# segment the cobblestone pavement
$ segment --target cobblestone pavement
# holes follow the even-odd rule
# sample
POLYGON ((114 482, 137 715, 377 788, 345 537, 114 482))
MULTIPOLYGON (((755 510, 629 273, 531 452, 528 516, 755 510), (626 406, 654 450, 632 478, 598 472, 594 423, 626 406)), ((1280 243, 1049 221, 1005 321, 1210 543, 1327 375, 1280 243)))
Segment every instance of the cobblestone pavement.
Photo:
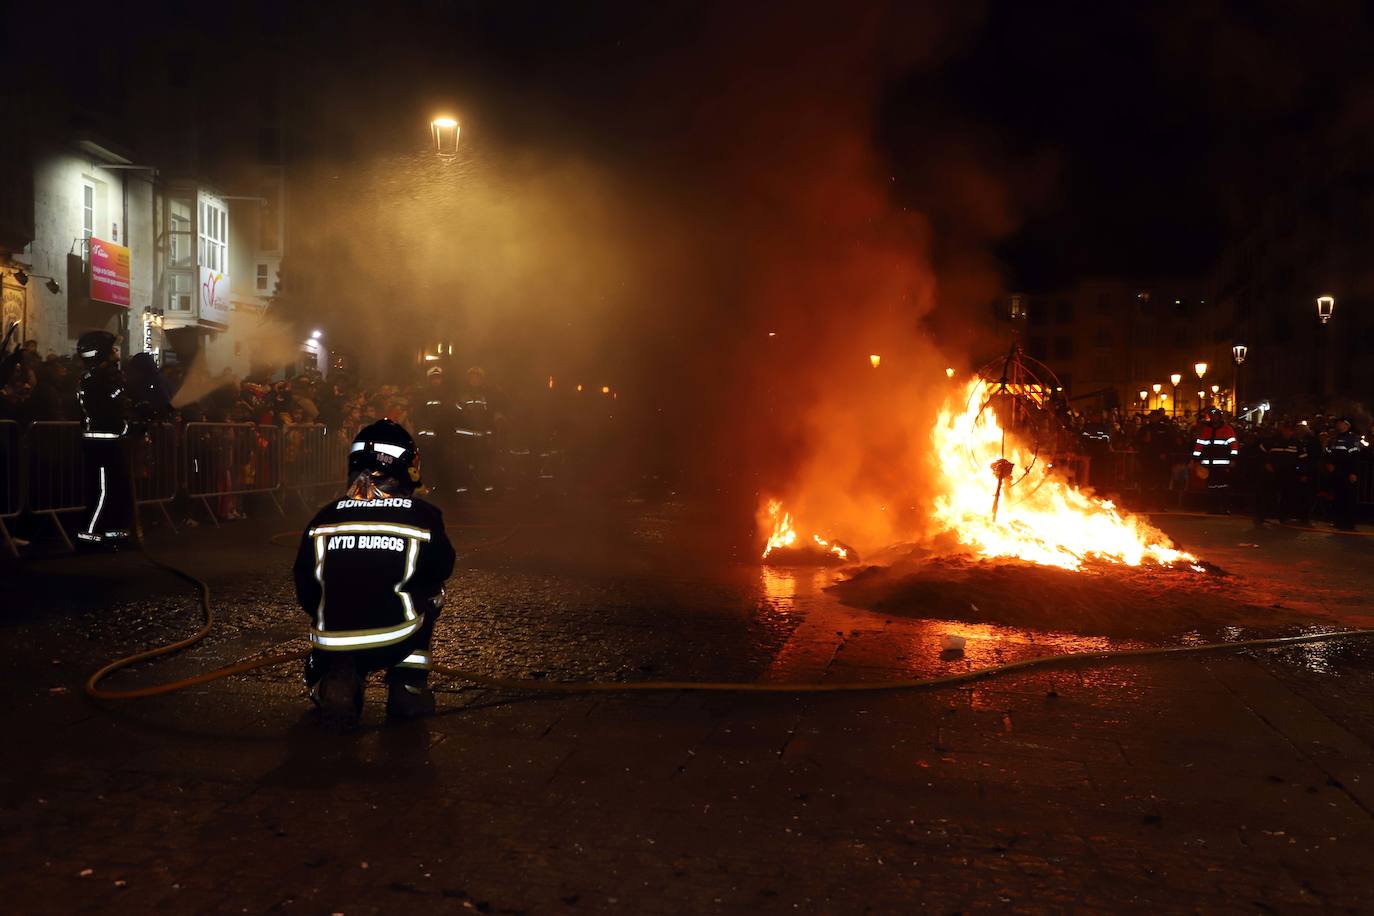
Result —
MULTIPOLYGON (((294 671, 273 669, 138 703, 94 704, 81 695, 81 681, 100 661, 188 632, 197 616, 189 589, 136 556, 43 559, 4 566, 6 672, 0 690, 12 734, 0 752, 0 859, 9 912, 583 913, 1096 911, 1357 912, 1374 909, 1374 646, 1371 641, 1022 674, 944 691, 795 696, 682 693, 548 697, 453 688, 441 696, 441 714, 422 724, 384 727, 375 688, 363 730, 347 737, 322 734, 306 711, 294 671)), ((490 545, 461 559, 437 643, 445 661, 488 673, 547 678, 855 681, 928 675, 1054 651, 1110 645, 1103 639, 969 624, 963 658, 941 657, 938 637, 959 623, 885 617, 841 606, 825 589, 834 573, 760 570, 732 540, 683 508, 628 507, 606 516, 520 526, 509 515, 451 516, 459 543, 490 545)), ((264 542, 278 521, 154 538, 155 552, 209 579, 224 622, 197 650, 118 678, 125 685, 181 676, 299 638, 302 621, 288 590, 290 551, 264 542)), ((1255 532, 1239 519, 1161 519, 1171 532, 1238 576, 1266 577, 1276 591, 1353 625, 1371 625, 1374 540, 1273 528, 1255 532)))

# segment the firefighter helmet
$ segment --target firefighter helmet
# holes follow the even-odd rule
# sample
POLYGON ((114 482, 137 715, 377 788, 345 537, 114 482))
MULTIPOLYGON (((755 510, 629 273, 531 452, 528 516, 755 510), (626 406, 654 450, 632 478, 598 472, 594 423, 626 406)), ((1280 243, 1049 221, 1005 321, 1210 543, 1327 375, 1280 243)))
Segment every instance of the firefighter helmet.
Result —
POLYGON ((99 364, 114 355, 116 340, 115 334, 102 330, 92 330, 84 333, 80 336, 77 346, 77 352, 87 366, 99 364))
POLYGON ((421 484, 419 452, 412 437, 402 426, 388 419, 382 419, 363 428, 355 437, 351 446, 348 461, 348 472, 350 481, 365 473, 373 478, 385 478, 395 482, 407 495, 421 484))

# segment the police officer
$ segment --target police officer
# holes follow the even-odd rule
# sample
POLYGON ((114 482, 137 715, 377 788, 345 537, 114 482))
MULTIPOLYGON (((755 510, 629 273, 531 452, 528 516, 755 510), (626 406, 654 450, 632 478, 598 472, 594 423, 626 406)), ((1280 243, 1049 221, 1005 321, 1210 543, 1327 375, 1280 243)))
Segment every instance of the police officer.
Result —
POLYGON ((1337 530, 1354 531, 1355 525, 1359 463, 1363 443, 1360 435, 1353 430, 1349 419, 1342 417, 1336 421, 1335 430, 1327 445, 1327 470, 1331 474, 1333 503, 1333 521, 1337 530))
POLYGON ((77 536, 84 545, 117 548, 135 541, 135 500, 128 456, 131 406, 124 375, 120 368, 116 336, 106 331, 89 331, 79 337, 77 349, 85 369, 79 381, 78 397, 82 418, 81 434, 86 498, 86 507, 77 536))
POLYGON ((1239 453, 1236 434, 1220 409, 1214 407, 1208 411, 1207 418, 1199 423, 1196 430, 1193 458, 1206 473, 1206 481, 1213 514, 1230 514, 1230 489, 1232 468, 1238 459, 1239 453))
POLYGON ((442 587, 454 568, 455 552, 445 533, 441 510, 413 495, 420 482, 420 455, 410 435, 394 421, 382 420, 363 428, 353 440, 348 461, 349 485, 345 494, 319 511, 304 532, 293 569, 298 600, 311 622, 312 651, 306 663, 305 680, 327 723, 341 728, 355 725, 362 709, 364 681, 370 671, 387 670, 388 691, 387 714, 393 718, 409 718, 433 712, 434 698, 427 685, 433 627, 442 606, 442 587))

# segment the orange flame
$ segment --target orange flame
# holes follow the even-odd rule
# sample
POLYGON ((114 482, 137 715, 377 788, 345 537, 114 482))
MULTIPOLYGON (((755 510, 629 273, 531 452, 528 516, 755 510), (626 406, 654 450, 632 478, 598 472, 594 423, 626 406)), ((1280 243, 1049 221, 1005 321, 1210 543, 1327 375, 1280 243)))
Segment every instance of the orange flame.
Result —
POLYGON ((933 518, 937 526, 984 558, 1015 558, 1076 571, 1088 558, 1136 566, 1148 561, 1164 565, 1196 562, 1196 557, 1176 549, 1167 536, 1142 520, 1117 508, 1113 503, 1077 489, 1050 468, 1044 455, 1037 456, 1012 434, 1005 435, 992 409, 981 409, 988 396, 987 383, 976 378, 963 388, 964 404, 945 402, 932 434, 942 492, 934 499, 933 518), (1005 457, 1015 467, 1004 483, 995 520, 991 515, 998 480, 990 468, 1002 458, 1005 438, 1005 457))
MULTIPOLYGON (((793 547, 798 543, 798 536, 789 513, 783 511, 781 502, 775 499, 769 501, 767 511, 773 522, 773 528, 768 538, 762 558, 767 558, 774 550, 793 547)), ((848 559, 849 551, 839 544, 834 544, 814 533, 811 538, 821 549, 832 553, 840 559, 848 559)))

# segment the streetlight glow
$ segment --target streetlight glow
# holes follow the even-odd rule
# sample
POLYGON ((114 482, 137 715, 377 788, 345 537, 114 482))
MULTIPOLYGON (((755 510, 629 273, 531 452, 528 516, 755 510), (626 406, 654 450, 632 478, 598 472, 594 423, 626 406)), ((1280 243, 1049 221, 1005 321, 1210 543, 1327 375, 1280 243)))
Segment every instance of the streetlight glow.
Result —
POLYGON ((1205 375, 1208 369, 1208 364, 1205 362, 1199 362, 1195 364, 1194 369, 1198 378, 1202 379, 1205 375))
POLYGON ((1153 391, 1157 396, 1161 391, 1163 386, 1159 383, 1156 383, 1151 386, 1153 391))
POLYGON ((870 354, 869 359, 872 367, 876 369, 880 366, 881 360, 881 356, 877 354, 870 354))
POLYGON ((1248 349, 1245 345, 1237 344, 1232 349, 1234 360, 1238 366, 1244 362, 1248 353, 1248 349))
POLYGON ((322 336, 322 330, 317 329, 312 331, 311 338, 315 340, 319 340, 322 336))
POLYGON ((456 155, 461 128, 457 120, 449 116, 441 115, 433 119, 430 123, 432 137, 436 152, 442 156, 456 155))
POLYGON ((955 374, 955 368, 946 368, 945 373, 947 377, 952 379, 955 374))
POLYGON ((1334 297, 1328 295, 1318 296, 1316 301, 1318 316, 1322 324, 1326 324, 1331 317, 1334 307, 1334 297))
POLYGON ((1179 373, 1174 373, 1170 375, 1170 381, 1173 387, 1177 387, 1180 383, 1182 379, 1182 375, 1179 373))

